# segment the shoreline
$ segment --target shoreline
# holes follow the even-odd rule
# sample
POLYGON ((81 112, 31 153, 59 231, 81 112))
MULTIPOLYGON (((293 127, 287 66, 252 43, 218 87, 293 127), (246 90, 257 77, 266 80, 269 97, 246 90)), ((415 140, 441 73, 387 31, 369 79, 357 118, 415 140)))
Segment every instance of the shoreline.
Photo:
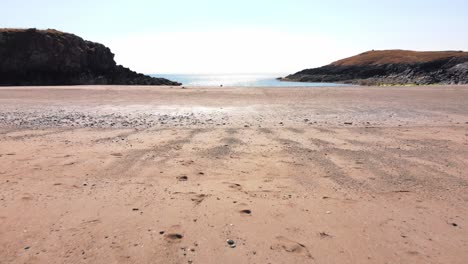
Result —
POLYGON ((458 93, 461 98, 468 97, 468 86, 449 86, 401 87, 330 87, 308 88, 256 88, 239 87, 231 88, 220 88, 192 87, 184 89, 176 87, 120 86, 55 86, 51 87, 0 87, 0 126, 12 124, 24 127, 86 127, 119 128, 131 127, 142 128, 179 126, 196 127, 258 126, 269 127, 295 126, 300 127, 338 127, 433 126, 449 126, 463 124, 468 121, 462 114, 468 108, 454 93, 458 93), (413 109, 409 98, 416 100, 427 100, 421 109, 413 109), (385 97, 395 98, 395 102, 387 101, 385 97), (441 108, 442 113, 433 112, 436 108, 441 108))

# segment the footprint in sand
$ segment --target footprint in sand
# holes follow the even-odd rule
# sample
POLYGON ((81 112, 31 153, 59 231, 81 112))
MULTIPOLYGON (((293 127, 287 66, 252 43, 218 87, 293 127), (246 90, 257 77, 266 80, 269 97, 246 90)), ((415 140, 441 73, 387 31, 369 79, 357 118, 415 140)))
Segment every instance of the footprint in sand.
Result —
POLYGON ((204 199, 208 197, 208 195, 204 194, 198 194, 194 195, 191 199, 195 204, 195 205, 199 205, 204 199))
POLYGON ((228 187, 232 189, 238 190, 242 190, 242 186, 240 184, 234 183, 225 182, 223 183, 228 184, 228 187))
POLYGON ((305 245, 289 239, 285 237, 281 236, 277 236, 279 237, 276 237, 277 241, 278 242, 270 247, 273 250, 279 251, 283 251, 305 257, 311 259, 313 259, 312 255, 308 249, 305 245))
POLYGON ((24 201, 29 201, 33 200, 33 196, 28 194, 26 194, 20 199, 24 201))

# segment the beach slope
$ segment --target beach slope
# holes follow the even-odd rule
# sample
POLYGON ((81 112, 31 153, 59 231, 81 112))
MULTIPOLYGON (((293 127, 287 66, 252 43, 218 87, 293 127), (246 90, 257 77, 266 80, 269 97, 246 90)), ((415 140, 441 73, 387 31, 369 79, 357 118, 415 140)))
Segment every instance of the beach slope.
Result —
POLYGON ((193 88, 126 86, 76 86, 72 87, 0 87, 0 258, 2 263, 454 263, 464 264, 467 260, 468 212, 466 205, 468 198, 468 86, 293 88, 250 89, 246 88, 193 88))

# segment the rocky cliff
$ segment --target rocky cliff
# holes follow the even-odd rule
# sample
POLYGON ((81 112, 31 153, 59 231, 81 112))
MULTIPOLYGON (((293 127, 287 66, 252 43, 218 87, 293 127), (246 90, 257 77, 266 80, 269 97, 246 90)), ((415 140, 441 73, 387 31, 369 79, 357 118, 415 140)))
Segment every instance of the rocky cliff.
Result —
POLYGON ((280 79, 282 80, 304 82, 333 82, 366 85, 397 85, 414 84, 418 85, 437 84, 468 84, 468 52, 454 51, 428 52, 422 52, 399 50, 386 50, 382 51, 370 51, 348 58, 335 62, 329 65, 318 68, 304 70, 280 79))
POLYGON ((179 85, 181 84, 161 78, 155 78, 134 72, 129 69, 117 64, 114 60, 114 54, 104 45, 85 40, 75 35, 54 30, 18 29, 0 29, 0 85, 89 85, 100 84, 123 85, 179 85))

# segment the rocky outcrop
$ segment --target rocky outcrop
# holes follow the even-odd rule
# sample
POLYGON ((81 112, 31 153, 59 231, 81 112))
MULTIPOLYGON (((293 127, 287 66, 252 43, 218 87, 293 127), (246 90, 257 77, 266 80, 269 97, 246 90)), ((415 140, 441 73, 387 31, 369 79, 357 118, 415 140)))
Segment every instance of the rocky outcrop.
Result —
POLYGON ((155 78, 134 72, 127 68, 116 64, 113 53, 104 45, 85 40, 75 35, 54 30, 18 29, 0 29, 0 85, 91 85, 98 84, 121 85, 181 85, 176 82, 161 78, 155 78))
POLYGON ((413 84, 417 85, 440 84, 468 84, 468 52, 456 51, 428 52, 420 52, 400 50, 385 50, 383 51, 370 51, 345 59, 335 62, 329 65, 318 68, 304 70, 281 79, 279 80, 305 82, 325 82, 344 83, 364 85, 400 85, 413 84))

